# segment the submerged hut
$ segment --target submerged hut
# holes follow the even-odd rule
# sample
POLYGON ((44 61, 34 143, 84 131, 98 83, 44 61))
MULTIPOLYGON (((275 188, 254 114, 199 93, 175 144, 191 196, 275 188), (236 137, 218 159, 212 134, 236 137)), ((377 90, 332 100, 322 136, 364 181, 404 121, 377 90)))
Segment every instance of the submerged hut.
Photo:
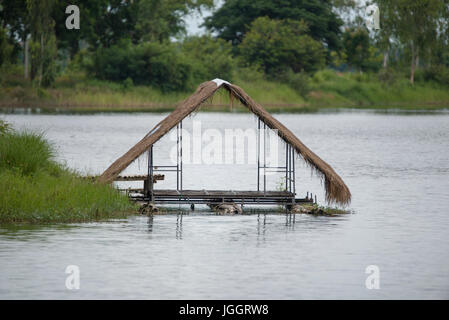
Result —
POLYGON ((146 183, 144 199, 150 201, 168 202, 175 199, 183 199, 188 203, 206 203, 220 199, 224 201, 235 200, 258 203, 300 202, 305 199, 295 199, 294 178, 294 159, 295 155, 303 159, 324 182, 325 196, 328 203, 336 203, 342 205, 348 205, 351 199, 351 194, 345 183, 333 168, 302 143, 290 130, 277 120, 260 105, 249 97, 242 88, 219 79, 215 79, 201 84, 193 94, 178 105, 175 110, 159 123, 133 147, 109 166, 98 179, 102 183, 111 183, 116 180, 121 172, 131 164, 134 160, 147 151, 149 152, 148 176, 146 178, 146 183), (254 191, 243 192, 239 194, 231 193, 224 191, 208 191, 182 190, 182 185, 175 190, 168 190, 158 193, 153 189, 154 175, 152 160, 152 146, 172 129, 182 124, 182 120, 197 110, 201 105, 215 94, 221 88, 227 90, 231 98, 239 101, 259 118, 259 124, 277 131, 279 136, 289 148, 291 156, 286 159, 286 182, 293 181, 293 187, 284 193, 280 192, 254 191))

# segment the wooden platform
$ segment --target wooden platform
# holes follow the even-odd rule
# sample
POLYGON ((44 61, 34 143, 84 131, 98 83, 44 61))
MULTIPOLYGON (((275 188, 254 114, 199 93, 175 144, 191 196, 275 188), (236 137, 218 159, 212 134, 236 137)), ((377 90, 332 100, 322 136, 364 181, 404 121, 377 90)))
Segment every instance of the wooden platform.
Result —
POLYGON ((203 204, 227 202, 233 202, 239 204, 291 204, 308 202, 312 202, 312 199, 295 199, 295 193, 283 191, 246 191, 212 190, 153 190, 153 199, 148 195, 144 195, 143 189, 134 189, 129 191, 129 195, 131 199, 139 201, 153 201, 157 204, 177 204, 181 203, 190 204, 203 204))

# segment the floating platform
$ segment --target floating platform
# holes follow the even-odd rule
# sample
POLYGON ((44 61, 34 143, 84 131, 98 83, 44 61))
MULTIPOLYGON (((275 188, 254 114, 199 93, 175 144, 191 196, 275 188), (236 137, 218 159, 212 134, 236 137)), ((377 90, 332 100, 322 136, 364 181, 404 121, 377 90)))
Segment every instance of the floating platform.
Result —
POLYGON ((152 190, 152 196, 144 193, 144 189, 128 189, 128 194, 131 199, 136 201, 153 202, 156 204, 212 204, 230 202, 238 204, 248 205, 252 204, 259 205, 267 204, 271 205, 275 204, 292 205, 299 203, 313 203, 313 199, 309 198, 296 198, 294 193, 286 191, 252 191, 206 190, 152 190))

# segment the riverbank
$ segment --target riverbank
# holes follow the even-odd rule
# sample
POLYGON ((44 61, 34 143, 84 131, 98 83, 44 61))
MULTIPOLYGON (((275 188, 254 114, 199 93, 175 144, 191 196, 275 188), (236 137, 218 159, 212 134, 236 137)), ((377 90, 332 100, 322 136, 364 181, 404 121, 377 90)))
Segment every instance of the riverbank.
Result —
MULTIPOLYGON (((377 74, 340 73, 328 70, 318 72, 309 78, 290 84, 266 80, 260 75, 236 75, 233 82, 244 88, 253 99, 262 104, 269 112, 304 112, 330 108, 390 109, 423 110, 432 110, 449 108, 449 88, 437 83, 418 81, 412 86, 405 77, 385 77, 381 79, 377 74)), ((8 76, 0 88, 0 110, 11 111, 23 108, 45 112, 167 112, 174 109, 177 103, 189 96, 192 92, 164 92, 148 86, 134 86, 126 83, 116 83, 91 79, 82 74, 72 74, 59 77, 54 87, 45 89, 34 87, 19 76, 8 76)), ((244 109, 240 106, 231 104, 225 92, 220 92, 202 108, 211 111, 239 111, 244 109)))
POLYGON ((128 201, 127 197, 108 185, 99 184, 82 179, 77 173, 55 162, 53 147, 40 135, 34 133, 10 131, 6 133, 0 133, 0 190, 0 223, 22 223, 84 222, 123 218, 136 211, 136 207, 128 201))

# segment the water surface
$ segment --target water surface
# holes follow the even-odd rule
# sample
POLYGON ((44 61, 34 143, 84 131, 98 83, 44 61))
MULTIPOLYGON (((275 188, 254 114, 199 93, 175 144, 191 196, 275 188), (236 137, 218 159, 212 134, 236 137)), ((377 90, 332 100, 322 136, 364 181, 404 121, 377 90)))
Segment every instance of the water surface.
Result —
MULTIPOLYGON (((352 192, 353 200, 350 208, 355 213, 339 217, 317 217, 296 215, 294 223, 281 214, 256 214, 240 216, 216 216, 204 209, 181 216, 176 214, 153 217, 130 217, 124 221, 68 225, 0 227, 0 299, 32 298, 43 299, 102 298, 235 299, 371 298, 380 299, 449 298, 449 211, 449 114, 392 114, 348 111, 338 113, 282 114, 274 115, 340 174, 352 192), (81 273, 81 289, 77 291, 66 290, 66 265, 79 265, 81 273), (380 269, 380 290, 367 290, 365 284, 367 265, 377 265, 380 269)), ((2 115, 13 127, 45 131, 46 135, 57 147, 59 160, 84 173, 99 174, 114 160, 126 151, 163 118, 166 114, 99 114, 95 115, 2 115)), ((225 185, 230 189, 254 189, 258 170, 251 165, 225 166, 208 166, 190 165, 185 168, 184 179, 185 187, 217 189, 225 185)), ((200 120, 204 128, 250 128, 258 126, 255 118, 248 114, 199 113, 194 119, 200 120)), ((320 181, 298 159, 296 189, 300 196, 312 191, 323 204, 324 197, 320 181)), ((159 143, 158 162, 168 162, 167 154, 174 142, 168 139, 159 143)), ((144 158, 129 169, 130 173, 145 169, 144 158)), ((159 187, 172 187, 174 179, 168 177, 159 187)), ((270 187, 275 188, 278 181, 273 177, 270 187)))

